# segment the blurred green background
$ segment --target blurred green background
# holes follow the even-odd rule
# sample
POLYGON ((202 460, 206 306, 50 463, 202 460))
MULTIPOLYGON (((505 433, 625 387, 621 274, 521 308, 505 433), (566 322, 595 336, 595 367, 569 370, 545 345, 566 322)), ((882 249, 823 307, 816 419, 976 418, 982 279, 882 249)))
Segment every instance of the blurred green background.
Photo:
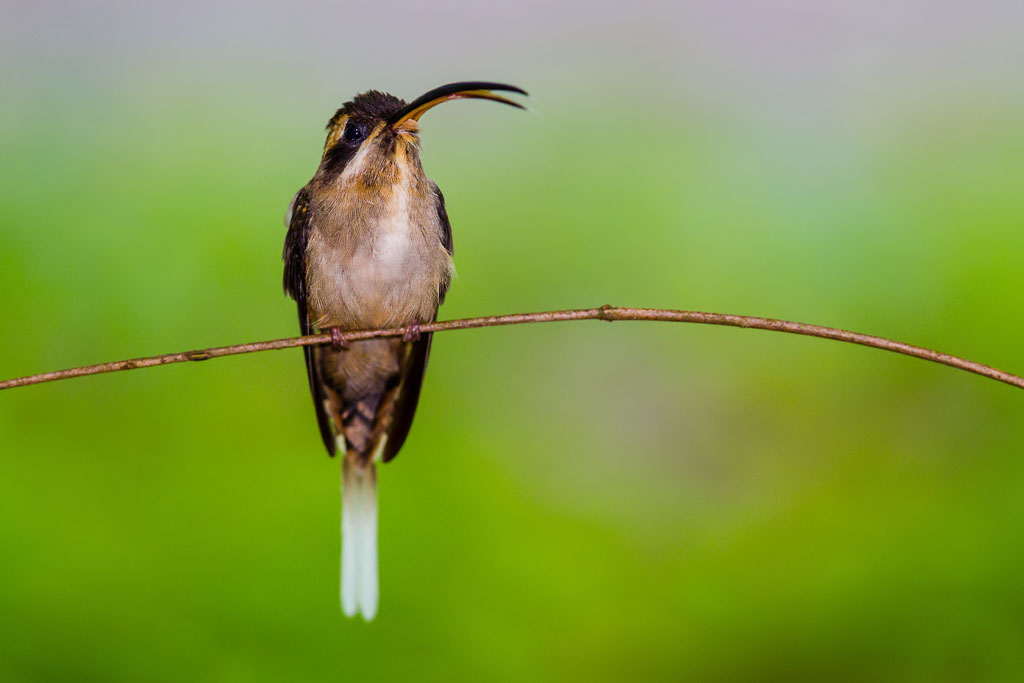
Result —
MULTIPOLYGON (((692 325, 589 322, 448 333, 437 337, 418 417, 405 450, 380 473, 382 610, 373 624, 343 618, 338 605, 339 465, 321 452, 299 351, 274 352, 58 383, 0 393, 0 681, 637 680, 1011 681, 1024 679, 1024 393, 1001 384, 904 357, 813 339, 692 325)), ((406 97, 461 78, 506 80, 531 90, 530 114, 482 103, 448 104, 423 119, 424 165, 448 197, 459 273, 441 317, 614 304, 699 309, 781 317, 881 334, 1024 372, 1024 81, 1024 8, 1017 2, 720 2, 479 6, 456 0, 434 4, 236 3, 12 3, 0 7, 0 377, 93 362, 295 334, 295 306, 280 293, 285 205, 316 168, 326 119, 351 94, 375 86, 406 97)))

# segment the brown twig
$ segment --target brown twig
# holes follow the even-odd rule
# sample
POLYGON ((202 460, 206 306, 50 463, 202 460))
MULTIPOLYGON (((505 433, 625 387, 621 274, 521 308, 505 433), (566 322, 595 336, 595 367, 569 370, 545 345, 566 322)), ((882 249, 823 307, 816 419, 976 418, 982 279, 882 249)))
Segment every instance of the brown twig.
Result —
MULTIPOLYGON (((598 308, 478 317, 422 324, 419 329, 422 333, 519 324, 593 319, 608 321, 643 320, 706 324, 768 330, 837 340, 886 350, 923 359, 987 377, 1020 388, 1024 388, 1024 378, 973 361, 893 340, 839 329, 783 320, 706 312, 618 307, 606 305, 598 308)), ((249 343, 97 364, 0 381, 0 390, 76 377, 227 356, 261 351, 331 343, 331 334, 319 334, 307 336, 249 343)), ((342 336, 348 342, 380 337, 402 336, 406 331, 405 327, 347 332, 342 336)))

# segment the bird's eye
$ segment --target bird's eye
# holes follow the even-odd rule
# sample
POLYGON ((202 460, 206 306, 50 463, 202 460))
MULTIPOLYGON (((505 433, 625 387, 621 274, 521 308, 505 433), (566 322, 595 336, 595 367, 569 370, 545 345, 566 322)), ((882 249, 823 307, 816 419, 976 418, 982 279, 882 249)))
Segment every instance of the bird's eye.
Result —
POLYGON ((366 137, 367 131, 367 126, 364 124, 351 121, 346 124, 342 134, 343 140, 348 143, 356 143, 361 141, 366 137))

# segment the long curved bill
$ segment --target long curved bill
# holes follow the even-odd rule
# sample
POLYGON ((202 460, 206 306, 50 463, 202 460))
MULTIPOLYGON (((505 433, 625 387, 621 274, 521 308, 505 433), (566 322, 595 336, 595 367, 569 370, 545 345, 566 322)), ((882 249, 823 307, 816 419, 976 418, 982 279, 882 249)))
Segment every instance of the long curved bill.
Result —
POLYGON ((512 100, 497 94, 493 91, 512 92, 527 96, 527 91, 517 87, 499 83, 470 81, 447 84, 434 89, 417 98, 391 117, 388 122, 393 128, 408 120, 417 120, 428 110, 444 102, 460 99, 485 99, 503 103, 521 109, 526 109, 522 105, 512 100))

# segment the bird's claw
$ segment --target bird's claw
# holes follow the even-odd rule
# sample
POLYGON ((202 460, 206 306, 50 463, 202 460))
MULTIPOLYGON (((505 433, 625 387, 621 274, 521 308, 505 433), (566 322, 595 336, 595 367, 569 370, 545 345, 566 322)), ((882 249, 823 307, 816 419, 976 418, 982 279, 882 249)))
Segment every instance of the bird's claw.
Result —
POLYGON ((332 327, 330 330, 332 347, 336 351, 349 350, 349 341, 343 336, 342 331, 339 327, 332 327))
POLYGON ((402 337, 404 342, 415 342, 421 339, 420 323, 417 321, 407 326, 406 330, 402 337))

